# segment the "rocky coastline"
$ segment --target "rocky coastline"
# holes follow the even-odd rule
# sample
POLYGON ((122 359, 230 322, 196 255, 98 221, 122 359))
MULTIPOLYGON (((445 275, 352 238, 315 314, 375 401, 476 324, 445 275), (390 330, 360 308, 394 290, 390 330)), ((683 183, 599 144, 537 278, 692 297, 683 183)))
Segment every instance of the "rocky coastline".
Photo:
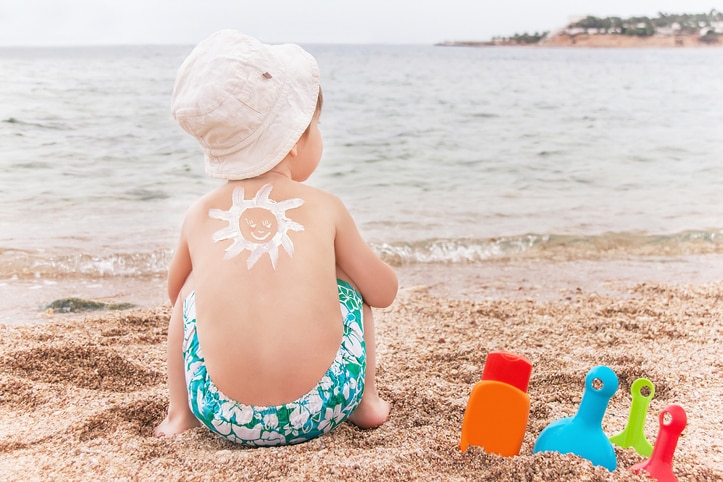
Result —
POLYGON ((460 46, 475 47, 498 46, 524 46, 606 48, 698 48, 723 46, 723 13, 714 9, 707 13, 693 14, 668 14, 660 12, 657 17, 633 17, 629 18, 613 17, 600 18, 592 16, 584 16, 570 17, 569 23, 563 27, 553 31, 516 34, 509 36, 497 36, 488 41, 455 41, 439 43, 440 46, 460 46))
POLYGON ((612 34, 582 34, 572 35, 563 33, 544 39, 536 45, 543 47, 579 47, 604 48, 706 48, 723 46, 721 42, 710 43, 702 41, 699 35, 655 35, 646 37, 612 34))
POLYGON ((710 43, 702 41, 698 35, 657 35, 644 37, 614 34, 572 34, 562 33, 555 36, 547 37, 536 43, 524 43, 503 39, 497 39, 490 41, 449 41, 436 44, 437 46, 460 47, 551 47, 604 48, 716 48, 723 47, 723 42, 710 43))

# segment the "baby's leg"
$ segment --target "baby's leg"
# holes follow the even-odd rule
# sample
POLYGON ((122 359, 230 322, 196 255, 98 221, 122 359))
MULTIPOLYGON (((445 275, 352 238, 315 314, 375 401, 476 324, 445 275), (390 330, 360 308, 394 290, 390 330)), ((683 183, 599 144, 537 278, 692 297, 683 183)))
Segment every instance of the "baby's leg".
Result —
POLYGON ((169 404, 167 416, 154 430, 154 436, 161 436, 181 433, 186 430, 201 425, 189 408, 182 349, 183 343, 183 302, 180 295, 173 308, 168 330, 167 364, 169 397, 169 404))
POLYGON ((381 399, 378 394, 375 381, 376 369, 376 354, 374 323, 371 308, 365 303, 363 306, 364 310, 363 314, 364 336, 366 347, 366 362, 365 385, 362 399, 359 405, 349 418, 349 421, 362 428, 372 428, 382 425, 388 418, 390 410, 389 403, 381 399))

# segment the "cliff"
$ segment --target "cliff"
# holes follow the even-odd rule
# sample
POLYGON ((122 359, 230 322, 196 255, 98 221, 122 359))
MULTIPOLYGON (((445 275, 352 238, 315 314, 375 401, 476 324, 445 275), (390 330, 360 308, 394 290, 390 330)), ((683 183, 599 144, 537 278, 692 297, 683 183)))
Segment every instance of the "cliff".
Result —
POLYGON ((544 39, 535 46, 544 47, 574 47, 597 48, 673 48, 708 47, 723 47, 723 42, 708 42, 702 41, 700 35, 656 35, 644 37, 614 34, 587 34, 583 33, 574 35, 562 33, 544 39))

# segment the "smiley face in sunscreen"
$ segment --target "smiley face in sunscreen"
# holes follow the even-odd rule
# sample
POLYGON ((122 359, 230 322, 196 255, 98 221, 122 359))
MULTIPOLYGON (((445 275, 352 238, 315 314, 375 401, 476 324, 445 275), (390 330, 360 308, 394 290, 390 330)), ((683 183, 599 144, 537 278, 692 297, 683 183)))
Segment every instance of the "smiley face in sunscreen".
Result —
POLYGON ((242 213, 239 221, 241 234, 246 240, 260 243, 264 243, 274 236, 278 231, 278 222, 274 213, 264 208, 259 207, 257 208, 251 208, 247 209, 242 213))
POLYGON ((229 226, 215 232, 212 239, 216 242, 229 239, 233 240, 232 244, 226 248, 225 258, 230 259, 245 251, 250 251, 247 260, 247 266, 250 270, 264 254, 268 254, 273 268, 277 267, 279 247, 283 247, 289 256, 293 255, 293 243, 288 234, 289 231, 303 231, 303 226, 293 221, 286 216, 286 211, 303 205, 303 200, 298 198, 277 202, 269 198, 272 188, 271 184, 266 184, 258 191, 253 199, 244 199, 244 188, 238 187, 233 191, 231 208, 227 211, 216 209, 209 210, 209 216, 214 219, 226 221, 229 226))

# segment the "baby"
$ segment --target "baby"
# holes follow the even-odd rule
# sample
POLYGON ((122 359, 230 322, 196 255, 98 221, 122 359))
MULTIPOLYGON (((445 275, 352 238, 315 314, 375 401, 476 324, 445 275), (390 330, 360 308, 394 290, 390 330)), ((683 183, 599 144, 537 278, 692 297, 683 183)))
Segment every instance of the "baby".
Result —
POLYGON ((249 446, 294 444, 323 435, 347 419, 363 429, 384 424, 391 408, 376 392, 374 326, 370 307, 389 307, 399 289, 396 274, 364 243, 349 212, 336 196, 301 183, 317 168, 323 151, 318 122, 322 104, 318 67, 314 58, 296 44, 268 45, 229 29, 214 34, 199 44, 180 67, 173 92, 172 113, 183 129, 198 139, 204 151, 206 174, 228 181, 194 203, 187 212, 176 251, 169 268, 168 291, 174 305, 168 332, 168 383, 170 398, 167 416, 154 432, 157 436, 179 433, 201 424, 229 440, 249 446))

